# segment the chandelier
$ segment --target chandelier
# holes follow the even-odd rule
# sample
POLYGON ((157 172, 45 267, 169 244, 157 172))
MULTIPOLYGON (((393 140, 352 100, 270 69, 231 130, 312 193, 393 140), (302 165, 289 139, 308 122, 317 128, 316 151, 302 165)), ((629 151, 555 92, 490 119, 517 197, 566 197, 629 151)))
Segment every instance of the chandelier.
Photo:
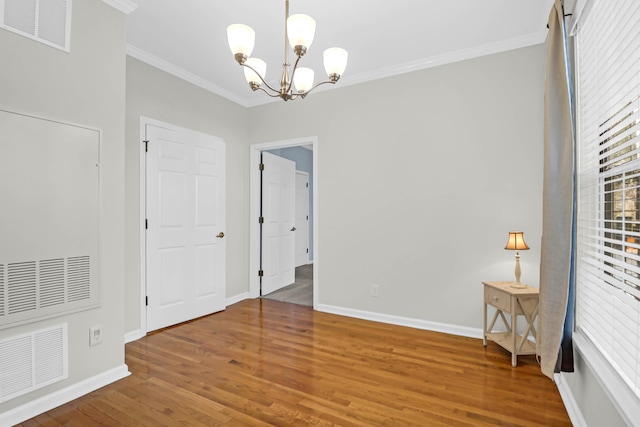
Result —
POLYGON ((242 24, 232 24, 227 29, 227 33, 229 46, 237 62, 244 67, 245 78, 253 91, 261 90, 271 97, 279 97, 286 101, 305 96, 318 86, 329 83, 334 84, 339 80, 347 65, 348 54, 346 50, 336 47, 326 49, 323 56, 325 70, 328 76, 328 80, 318 83, 314 86, 314 72, 311 68, 298 67, 299 62, 311 45, 315 34, 316 23, 310 16, 302 14, 296 14, 289 16, 289 0, 286 0, 285 15, 284 62, 279 89, 274 88, 266 82, 265 77, 267 64, 262 60, 250 56, 253 50, 255 39, 255 31, 249 26, 242 24), (293 48, 296 58, 293 68, 289 71, 289 45, 293 48))

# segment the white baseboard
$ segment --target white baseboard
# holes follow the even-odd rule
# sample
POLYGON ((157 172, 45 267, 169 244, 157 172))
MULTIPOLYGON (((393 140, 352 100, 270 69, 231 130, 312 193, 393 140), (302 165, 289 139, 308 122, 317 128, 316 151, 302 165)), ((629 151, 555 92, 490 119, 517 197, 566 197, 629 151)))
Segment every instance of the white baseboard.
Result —
POLYGON ((236 303, 250 298, 249 292, 245 292, 235 296, 227 298, 226 301, 226 305, 227 307, 236 303))
POLYGON ((36 416, 80 397, 91 392, 130 375, 127 365, 123 365, 74 384, 63 389, 56 391, 10 410, 0 413, 0 426, 10 426, 18 424, 36 416))
POLYGON ((562 400, 568 415, 574 427, 588 427, 588 425, 573 395, 573 394, 564 377, 566 373, 554 374, 554 380, 559 391, 562 400))
POLYGON ((323 304, 319 304, 315 309, 318 311, 350 317, 397 325, 438 332, 467 337, 482 339, 483 335, 481 329, 441 323, 411 318, 365 311, 323 304))
MULTIPOLYGON (((131 342, 135 341, 146 336, 146 334, 140 329, 139 329, 125 333, 124 340, 125 344, 131 342)), ((226 299, 225 303, 226 307, 249 298, 249 293, 245 292, 232 297, 226 299)))
POLYGON ((125 344, 128 343, 132 342, 144 337, 146 335, 141 329, 139 329, 125 333, 124 340, 125 344))

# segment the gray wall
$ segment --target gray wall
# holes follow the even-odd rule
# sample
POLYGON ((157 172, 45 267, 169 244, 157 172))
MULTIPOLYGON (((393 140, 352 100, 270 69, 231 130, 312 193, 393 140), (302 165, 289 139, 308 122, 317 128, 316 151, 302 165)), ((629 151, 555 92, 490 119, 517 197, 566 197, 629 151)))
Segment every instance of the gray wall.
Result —
POLYGON ((68 321, 69 329, 69 379, 1 404, 0 413, 65 387, 70 387, 92 377, 124 365, 124 328, 123 303, 124 263, 123 259, 124 163, 125 53, 125 15, 99 0, 74 1, 71 36, 71 53, 66 53, 4 30, 0 30, 0 49, 3 58, 0 70, 0 108, 21 113, 96 129, 101 132, 100 173, 101 181, 100 262, 100 308, 0 331, 0 339, 68 321), (103 324, 103 343, 89 348, 89 326, 103 324))
POLYGON ((583 355, 577 348, 574 353, 575 373, 563 373, 562 377, 572 394, 587 425, 592 426, 623 427, 627 425, 611 401, 608 394, 601 385, 597 377, 588 364, 583 355))
POLYGON ((219 137, 226 142, 227 200, 225 239, 226 243, 226 298, 248 292, 249 270, 249 212, 249 182, 248 113, 247 109, 148 65, 134 58, 127 57, 126 126, 125 260, 126 274, 126 295, 125 320, 127 332, 137 331, 140 327, 140 208, 140 116, 146 117, 219 137))
POLYGON ((302 102, 274 103, 250 109, 250 143, 281 140, 313 135, 318 137, 318 202, 319 252, 315 256, 320 278, 319 304, 475 328, 482 327, 482 280, 510 280, 514 273, 514 253, 504 250, 509 230, 523 230, 531 250, 522 253, 523 281, 537 287, 541 225, 542 179, 542 124, 545 47, 539 45, 330 91, 312 94, 302 102), (380 284, 380 297, 374 298, 369 295, 369 285, 380 284), (286 127, 272 126, 284 117, 288 117, 286 127))

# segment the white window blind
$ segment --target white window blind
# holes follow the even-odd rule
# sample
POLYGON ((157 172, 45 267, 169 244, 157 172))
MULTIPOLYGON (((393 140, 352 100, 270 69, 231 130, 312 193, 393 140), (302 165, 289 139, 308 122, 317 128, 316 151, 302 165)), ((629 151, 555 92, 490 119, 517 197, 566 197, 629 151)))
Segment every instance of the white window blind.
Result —
POLYGON ((577 91, 578 97, 578 213, 577 260, 577 328, 591 340, 636 395, 640 397, 640 135, 640 23, 640 3, 636 0, 594 0, 588 15, 581 17, 576 36, 577 91))

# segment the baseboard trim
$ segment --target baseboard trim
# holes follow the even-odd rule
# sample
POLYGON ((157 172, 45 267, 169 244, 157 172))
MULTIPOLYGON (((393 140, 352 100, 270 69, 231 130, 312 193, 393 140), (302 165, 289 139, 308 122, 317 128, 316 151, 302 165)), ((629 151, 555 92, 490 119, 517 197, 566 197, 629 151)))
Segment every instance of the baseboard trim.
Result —
POLYGON ((132 342, 144 337, 146 335, 141 329, 139 329, 125 333, 124 340, 125 344, 128 343, 132 342))
POLYGON ((227 298, 226 301, 226 305, 227 307, 234 304, 244 300, 250 298, 249 292, 245 292, 235 296, 227 298))
POLYGON ((570 388, 567 384, 565 377, 566 373, 554 374, 554 380, 568 415, 574 427, 589 427, 580 409, 570 388))
POLYGON ((423 320, 360 310, 341 307, 323 304, 318 304, 316 310, 318 311, 366 320, 403 326, 460 336, 482 339, 483 334, 481 329, 448 324, 423 320))
MULTIPOLYGON (((125 333, 124 340, 125 344, 135 341, 142 338, 147 335, 140 329, 139 329, 125 333)), ((245 292, 226 299, 225 304, 225 308, 236 303, 244 300, 249 298, 249 292, 245 292)))
POLYGON ((16 425, 45 412, 76 399, 82 396, 130 375, 127 364, 124 364, 118 367, 102 373, 64 388, 0 414, 0 426, 6 426, 16 425))

